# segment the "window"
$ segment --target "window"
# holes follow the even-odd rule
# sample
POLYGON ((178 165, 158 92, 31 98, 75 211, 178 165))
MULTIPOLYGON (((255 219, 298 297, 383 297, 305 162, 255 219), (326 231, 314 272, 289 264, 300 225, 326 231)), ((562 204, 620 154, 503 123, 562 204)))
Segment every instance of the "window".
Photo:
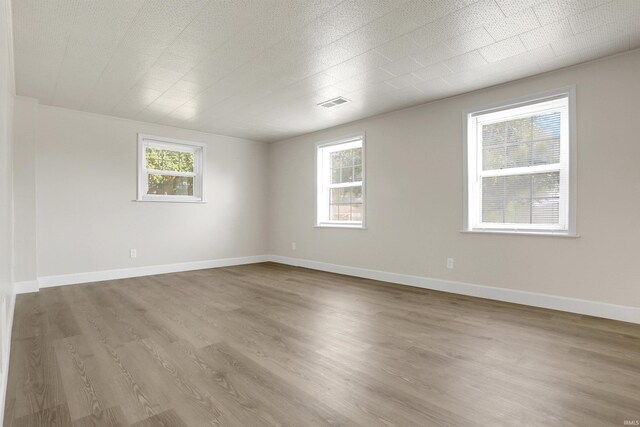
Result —
POLYGON ((466 204, 467 216, 465 229, 469 231, 493 231, 541 233, 575 234, 575 191, 574 166, 571 159, 575 154, 573 128, 573 87, 535 98, 494 108, 467 112, 467 128, 466 155, 467 161, 466 204))
POLYGON ((325 143, 318 144, 316 156, 317 164, 317 226, 353 227, 362 228, 364 223, 364 134, 325 143))
POLYGON ((138 201, 198 202, 204 202, 204 168, 205 148, 203 144, 156 137, 144 135, 139 135, 138 142, 139 149, 138 178, 138 201))

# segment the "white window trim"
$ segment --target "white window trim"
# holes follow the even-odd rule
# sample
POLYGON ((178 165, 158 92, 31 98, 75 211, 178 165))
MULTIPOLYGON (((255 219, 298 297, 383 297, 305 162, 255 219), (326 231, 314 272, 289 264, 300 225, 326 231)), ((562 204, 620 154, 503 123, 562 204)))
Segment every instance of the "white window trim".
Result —
MULTIPOLYGON (((506 234, 574 237, 578 237, 576 218, 577 196, 577 152, 576 141, 577 137, 576 114, 576 86, 572 85, 508 101, 463 110, 463 157, 464 161, 463 174, 463 233, 470 233, 506 234), (475 182, 471 182, 469 174, 470 169, 476 170, 477 165, 470 166, 469 162, 473 160, 477 161, 478 156, 474 155, 471 160, 470 149, 477 150, 477 146, 470 147, 468 135, 476 127, 471 124, 471 115, 480 113, 489 114, 494 110, 499 111, 511 108, 523 107, 562 96, 568 96, 568 116, 567 120, 569 137, 568 144, 569 153, 563 158, 568 162, 567 185, 568 197, 564 197, 567 205, 563 207, 568 222, 565 227, 551 228, 542 226, 513 224, 502 224, 489 227, 474 227, 472 217, 475 213, 470 199, 474 193, 471 187, 475 182)), ((515 168, 504 172, 505 176, 514 174, 515 168)), ((541 173, 548 168, 545 166, 538 166, 541 173)), ((527 172, 531 172, 531 168, 527 168, 527 172)))
POLYGON ((136 201, 145 202, 167 202, 190 203, 206 203, 205 195, 206 149, 206 144, 195 142, 163 137, 142 134, 138 134, 138 168, 137 197, 136 201), (147 169, 145 150, 149 146, 164 148, 175 151, 191 152, 194 153, 194 172, 157 171, 147 169), (148 186, 148 182, 147 175, 151 173, 160 173, 164 175, 181 176, 194 176, 194 196, 176 195, 153 195, 147 194, 148 186))
MULTIPOLYGON (((315 220, 314 227, 321 228, 338 228, 361 229, 366 229, 366 205, 366 149, 365 132, 345 136, 338 138, 321 141, 315 144, 315 195, 315 220), (336 221, 324 220, 320 218, 319 211, 320 206, 328 206, 328 195, 323 190, 329 186, 320 181, 320 173, 323 169, 323 160, 319 155, 320 150, 324 148, 335 146, 335 150, 329 150, 328 152, 345 149, 343 145, 352 142, 361 141, 362 149, 362 179, 361 183, 363 202, 362 221, 358 222, 348 221, 336 221)), ((332 187, 348 187, 358 183, 331 184, 332 187)), ((323 175, 323 179, 330 179, 330 177, 323 175)))

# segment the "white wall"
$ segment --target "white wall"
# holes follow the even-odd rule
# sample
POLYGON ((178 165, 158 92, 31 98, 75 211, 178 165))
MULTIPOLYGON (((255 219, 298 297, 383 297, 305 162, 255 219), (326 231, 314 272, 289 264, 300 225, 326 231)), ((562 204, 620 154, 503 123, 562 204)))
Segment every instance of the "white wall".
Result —
MULTIPOLYGON (((4 403, 4 395, 6 388, 6 370, 8 366, 8 351, 9 347, 13 296, 14 296, 12 271, 13 247, 12 249, 13 233, 12 175, 13 163, 13 134, 12 130, 15 87, 13 71, 12 40, 10 6, 8 0, 0 0, 0 379, 0 402, 4 403)), ((4 405, 0 410, 0 422, 1 424, 4 405)))
POLYGON ((12 179, 13 149, 13 107, 15 95, 15 83, 14 85, 10 19, 10 6, 7 0, 0 0, 0 295, 4 302, 5 296, 12 294, 12 278, 11 271, 12 249, 12 179))
POLYGON ((22 202, 16 206, 21 226, 17 238, 22 260, 16 263, 23 281, 50 276, 258 255, 266 254, 266 146, 261 143, 63 109, 38 105, 32 100, 21 98, 16 105, 16 130, 19 174, 25 179, 19 185, 22 202), (206 204, 135 202, 137 173, 137 132, 207 143, 206 204), (33 205, 35 203, 35 241, 29 230, 33 205), (128 252, 133 248, 137 249, 137 258, 131 259, 128 252))
POLYGON ((14 220, 14 251, 15 255, 14 264, 14 282, 21 282, 33 280, 37 277, 36 246, 36 204, 35 181, 35 155, 37 110, 38 104, 35 99, 20 97, 16 97, 15 101, 14 122, 14 162, 16 166, 13 173, 14 187, 14 210, 16 214, 14 220))
POLYGON ((640 166, 640 50, 630 53, 411 108, 272 144, 270 148, 269 249, 272 254, 356 267, 632 306, 640 307, 638 247, 640 240, 640 166), (578 203, 577 224, 581 238, 462 234, 462 111, 468 108, 516 98, 572 84, 577 84, 578 203), (366 131, 367 230, 314 228, 314 143, 327 139, 366 131), (455 257, 455 269, 446 270, 446 257, 455 257), (291 241, 297 242, 297 251, 291 251, 291 241))

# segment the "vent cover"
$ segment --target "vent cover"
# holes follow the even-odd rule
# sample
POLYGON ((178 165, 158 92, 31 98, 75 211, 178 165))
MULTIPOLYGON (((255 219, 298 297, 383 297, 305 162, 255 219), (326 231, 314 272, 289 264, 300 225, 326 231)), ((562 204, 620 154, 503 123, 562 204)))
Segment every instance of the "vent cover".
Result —
POLYGON ((325 108, 331 108, 335 107, 339 105, 345 104, 351 101, 343 97, 338 97, 322 102, 317 105, 321 106, 325 108))

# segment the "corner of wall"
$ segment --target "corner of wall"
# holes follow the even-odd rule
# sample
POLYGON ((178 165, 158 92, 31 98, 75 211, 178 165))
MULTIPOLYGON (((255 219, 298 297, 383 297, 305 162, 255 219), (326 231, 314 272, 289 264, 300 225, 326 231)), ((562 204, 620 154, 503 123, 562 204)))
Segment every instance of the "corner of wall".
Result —
POLYGON ((0 0, 0 33, 4 40, 0 41, 0 89, 0 121, 3 125, 3 133, 0 137, 0 150, 3 158, 0 170, 2 185, 0 192, 2 210, 0 214, 2 221, 0 233, 4 236, 1 250, 3 254, 0 269, 4 270, 0 278, 0 293, 2 297, 0 312, 0 390, 0 424, 4 418, 4 404, 7 385, 13 314, 15 299, 15 291, 13 282, 14 240, 13 173, 13 148, 14 142, 13 125, 16 94, 16 87, 13 48, 13 32, 10 0, 0 0))

